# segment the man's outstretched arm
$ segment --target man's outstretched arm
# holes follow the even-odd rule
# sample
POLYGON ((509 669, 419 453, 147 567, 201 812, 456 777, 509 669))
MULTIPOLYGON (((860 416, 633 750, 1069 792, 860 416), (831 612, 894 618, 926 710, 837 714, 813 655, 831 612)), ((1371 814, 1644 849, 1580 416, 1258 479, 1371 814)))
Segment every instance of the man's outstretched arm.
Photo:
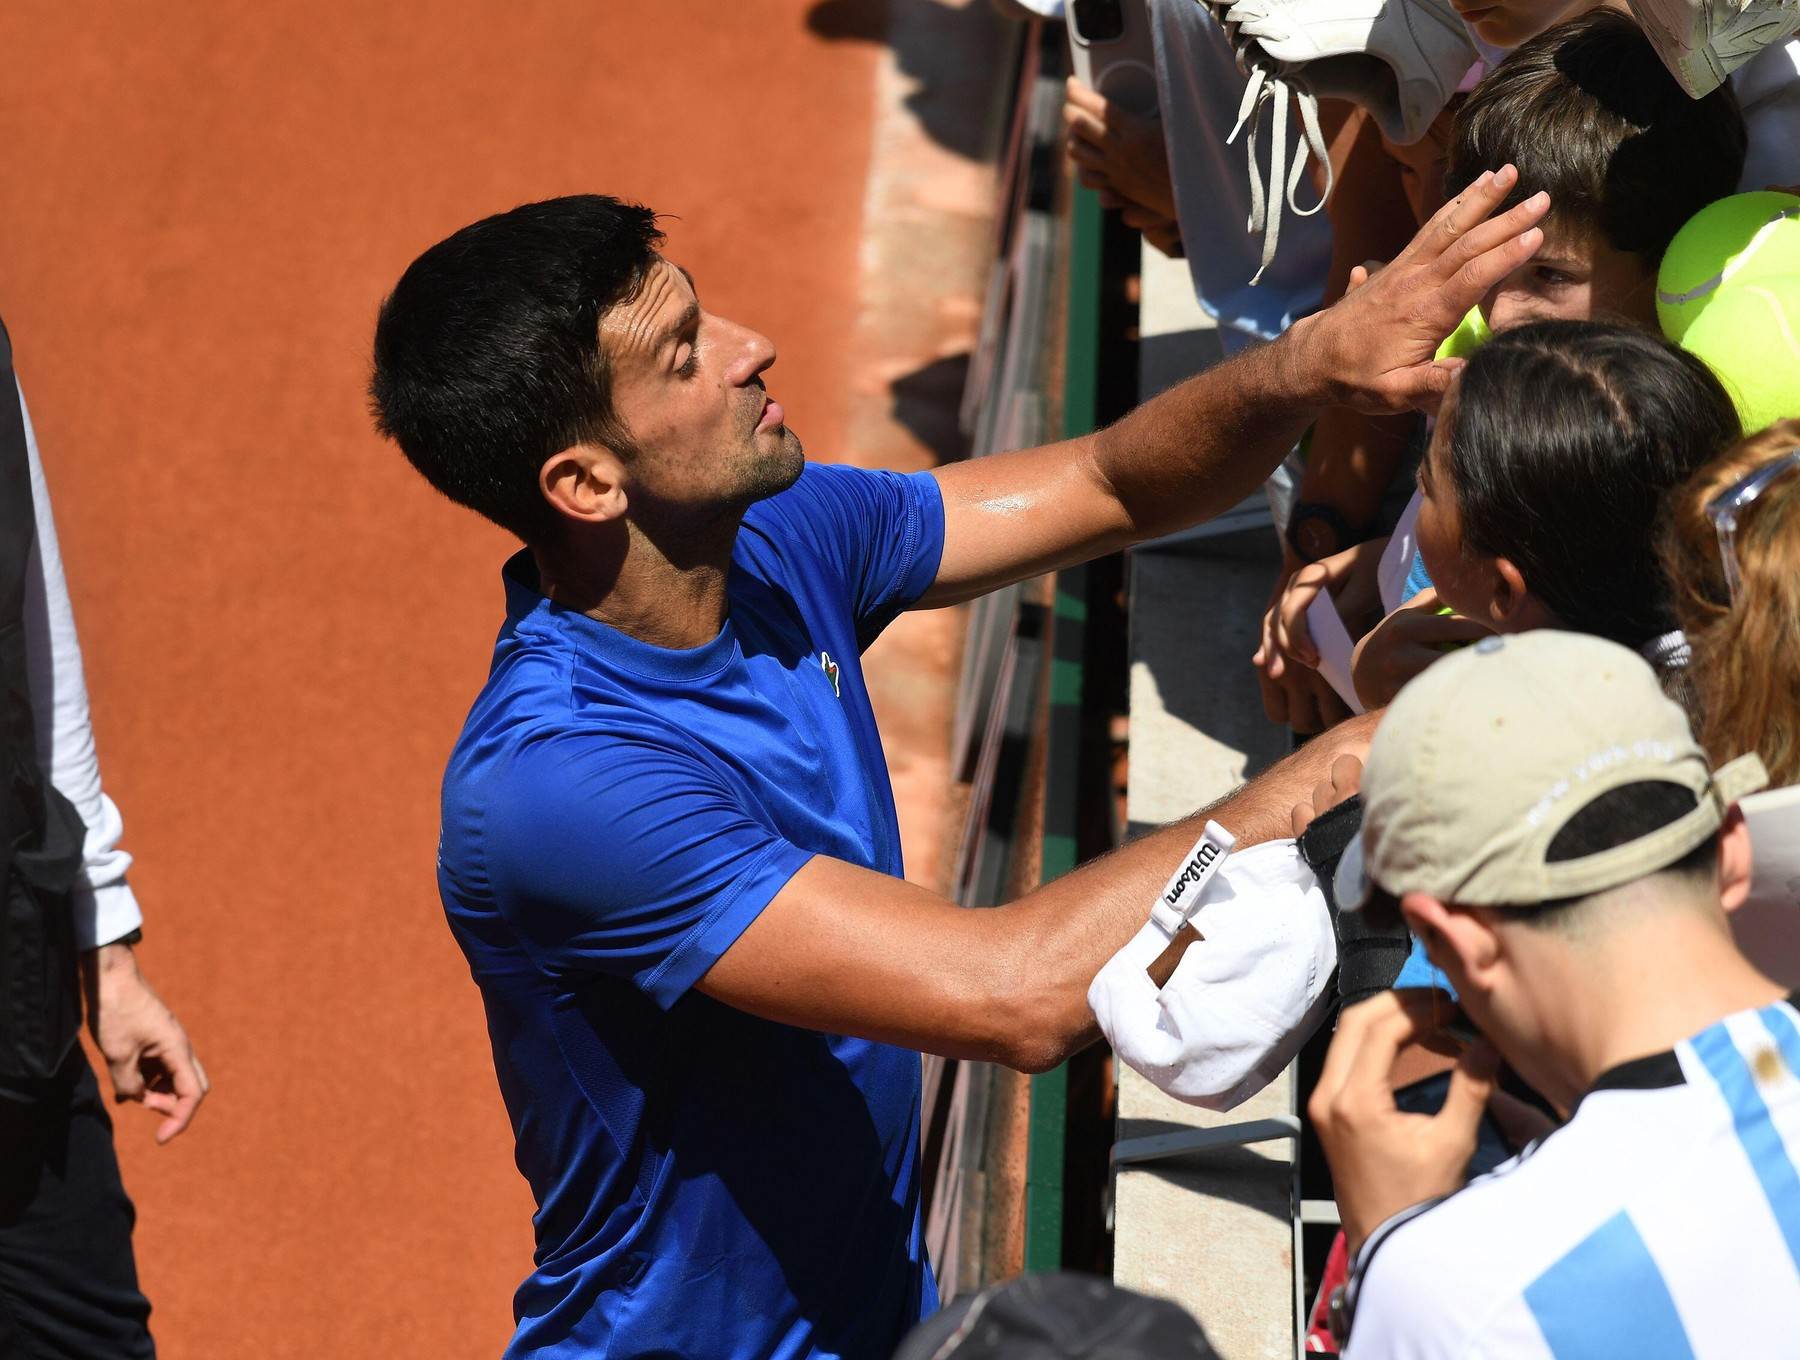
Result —
POLYGON ((1432 405, 1451 382, 1455 365, 1434 363, 1435 348, 1492 287, 1536 251, 1548 199, 1540 194, 1489 221, 1517 178, 1511 166, 1480 179, 1438 212, 1393 263, 1328 310, 1298 322, 1279 339, 1220 364, 1147 403, 1111 427, 1081 439, 959 463, 936 473, 945 503, 945 545, 938 576, 919 606, 946 605, 1200 522, 1231 508, 1259 485, 1323 409, 1340 404, 1378 412, 1432 405))
POLYGON ((1046 1070, 1093 1039, 1098 1032, 1085 997, 1098 969, 1146 923, 1150 903, 1198 837, 1208 816, 1228 828, 1243 846, 1288 835, 1292 807, 1328 777, 1336 755, 1364 752, 1374 722, 1355 718, 1275 766, 1214 807, 1157 831, 1006 905, 990 909, 965 909, 915 885, 820 855, 805 864, 699 981, 698 990, 743 1011, 791 1025, 889 1042, 947 1056, 997 1061, 1024 1070, 1046 1070))

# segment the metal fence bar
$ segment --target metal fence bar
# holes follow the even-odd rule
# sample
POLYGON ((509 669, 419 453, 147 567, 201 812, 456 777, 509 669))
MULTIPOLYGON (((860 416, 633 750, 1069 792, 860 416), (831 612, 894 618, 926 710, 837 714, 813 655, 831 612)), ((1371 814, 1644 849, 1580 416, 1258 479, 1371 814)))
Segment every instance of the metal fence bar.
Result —
MULTIPOLYGON (((1087 568, 1079 567, 1057 573, 1051 628, 1050 701, 1048 720, 1041 880, 1047 882, 1073 869, 1077 859, 1077 822, 1081 796, 1079 756, 1082 679, 1081 659, 1086 627, 1087 568)), ((1062 424, 1064 438, 1089 433, 1096 424, 1104 218, 1095 193, 1075 185, 1071 211, 1062 424)), ((1056 1270, 1063 1264, 1064 1164, 1066 1151, 1068 1074, 1065 1065, 1032 1077, 1027 1152, 1024 1267, 1029 1271, 1056 1270)))

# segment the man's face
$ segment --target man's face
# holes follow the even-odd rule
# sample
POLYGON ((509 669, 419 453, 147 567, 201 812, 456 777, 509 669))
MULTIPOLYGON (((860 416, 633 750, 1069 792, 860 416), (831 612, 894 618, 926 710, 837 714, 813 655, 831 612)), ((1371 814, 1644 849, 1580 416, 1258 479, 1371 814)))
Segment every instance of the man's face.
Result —
POLYGON ((1452 0, 1452 4, 1472 32, 1482 41, 1494 47, 1513 48, 1560 22, 1600 6, 1600 0, 1452 0))
POLYGON ((1655 328, 1655 269, 1640 256, 1614 247, 1597 228, 1559 222, 1554 212, 1543 222, 1544 241, 1533 257, 1497 284, 1480 306, 1495 333, 1531 322, 1549 320, 1598 320, 1655 328))
POLYGON ((769 398, 760 375, 775 362, 776 350, 767 337, 701 309, 691 278, 679 267, 658 259, 637 297, 608 311, 600 321, 600 341, 610 365, 614 409, 636 450, 626 463, 625 486, 633 511, 683 518, 746 505, 791 486, 803 470, 801 441, 786 427, 783 408, 769 398))

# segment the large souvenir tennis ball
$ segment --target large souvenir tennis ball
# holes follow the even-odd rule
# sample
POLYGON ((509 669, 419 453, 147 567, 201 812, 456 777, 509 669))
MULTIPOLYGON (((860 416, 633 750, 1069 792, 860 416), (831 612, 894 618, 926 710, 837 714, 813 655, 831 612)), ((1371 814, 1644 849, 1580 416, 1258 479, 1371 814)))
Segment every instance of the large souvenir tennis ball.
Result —
POLYGON ((1800 276, 1800 197, 1776 191, 1757 191, 1734 195, 1712 203, 1690 218, 1671 241, 1659 268, 1656 299, 1658 318, 1665 336, 1677 343, 1725 286, 1775 276, 1800 276))
POLYGON ((1782 419, 1800 416, 1800 276, 1761 278, 1752 282, 1735 281, 1721 291, 1689 325, 1680 344, 1711 367, 1734 400, 1746 433, 1755 433, 1782 419))
POLYGON ((1458 326, 1442 343, 1434 355, 1437 360, 1468 358, 1492 337, 1492 333, 1484 316, 1478 306, 1470 309, 1458 326))

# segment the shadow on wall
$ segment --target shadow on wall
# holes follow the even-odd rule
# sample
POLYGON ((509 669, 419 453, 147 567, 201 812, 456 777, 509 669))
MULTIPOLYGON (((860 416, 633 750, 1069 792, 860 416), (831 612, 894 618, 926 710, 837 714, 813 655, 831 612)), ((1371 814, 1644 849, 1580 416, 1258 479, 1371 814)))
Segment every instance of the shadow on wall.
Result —
POLYGON ((936 360, 891 382, 893 418, 929 450, 937 467, 966 458, 968 442, 959 425, 959 410, 972 356, 965 352, 936 360))
POLYGON ((991 150, 986 118, 970 118, 969 109, 984 109, 1003 92, 994 90, 997 54, 1008 23, 984 0, 972 0, 959 9, 937 0, 818 0, 806 16, 807 27, 825 40, 885 43, 893 49, 901 72, 918 85, 903 101, 935 142, 970 160, 985 160, 991 150))

